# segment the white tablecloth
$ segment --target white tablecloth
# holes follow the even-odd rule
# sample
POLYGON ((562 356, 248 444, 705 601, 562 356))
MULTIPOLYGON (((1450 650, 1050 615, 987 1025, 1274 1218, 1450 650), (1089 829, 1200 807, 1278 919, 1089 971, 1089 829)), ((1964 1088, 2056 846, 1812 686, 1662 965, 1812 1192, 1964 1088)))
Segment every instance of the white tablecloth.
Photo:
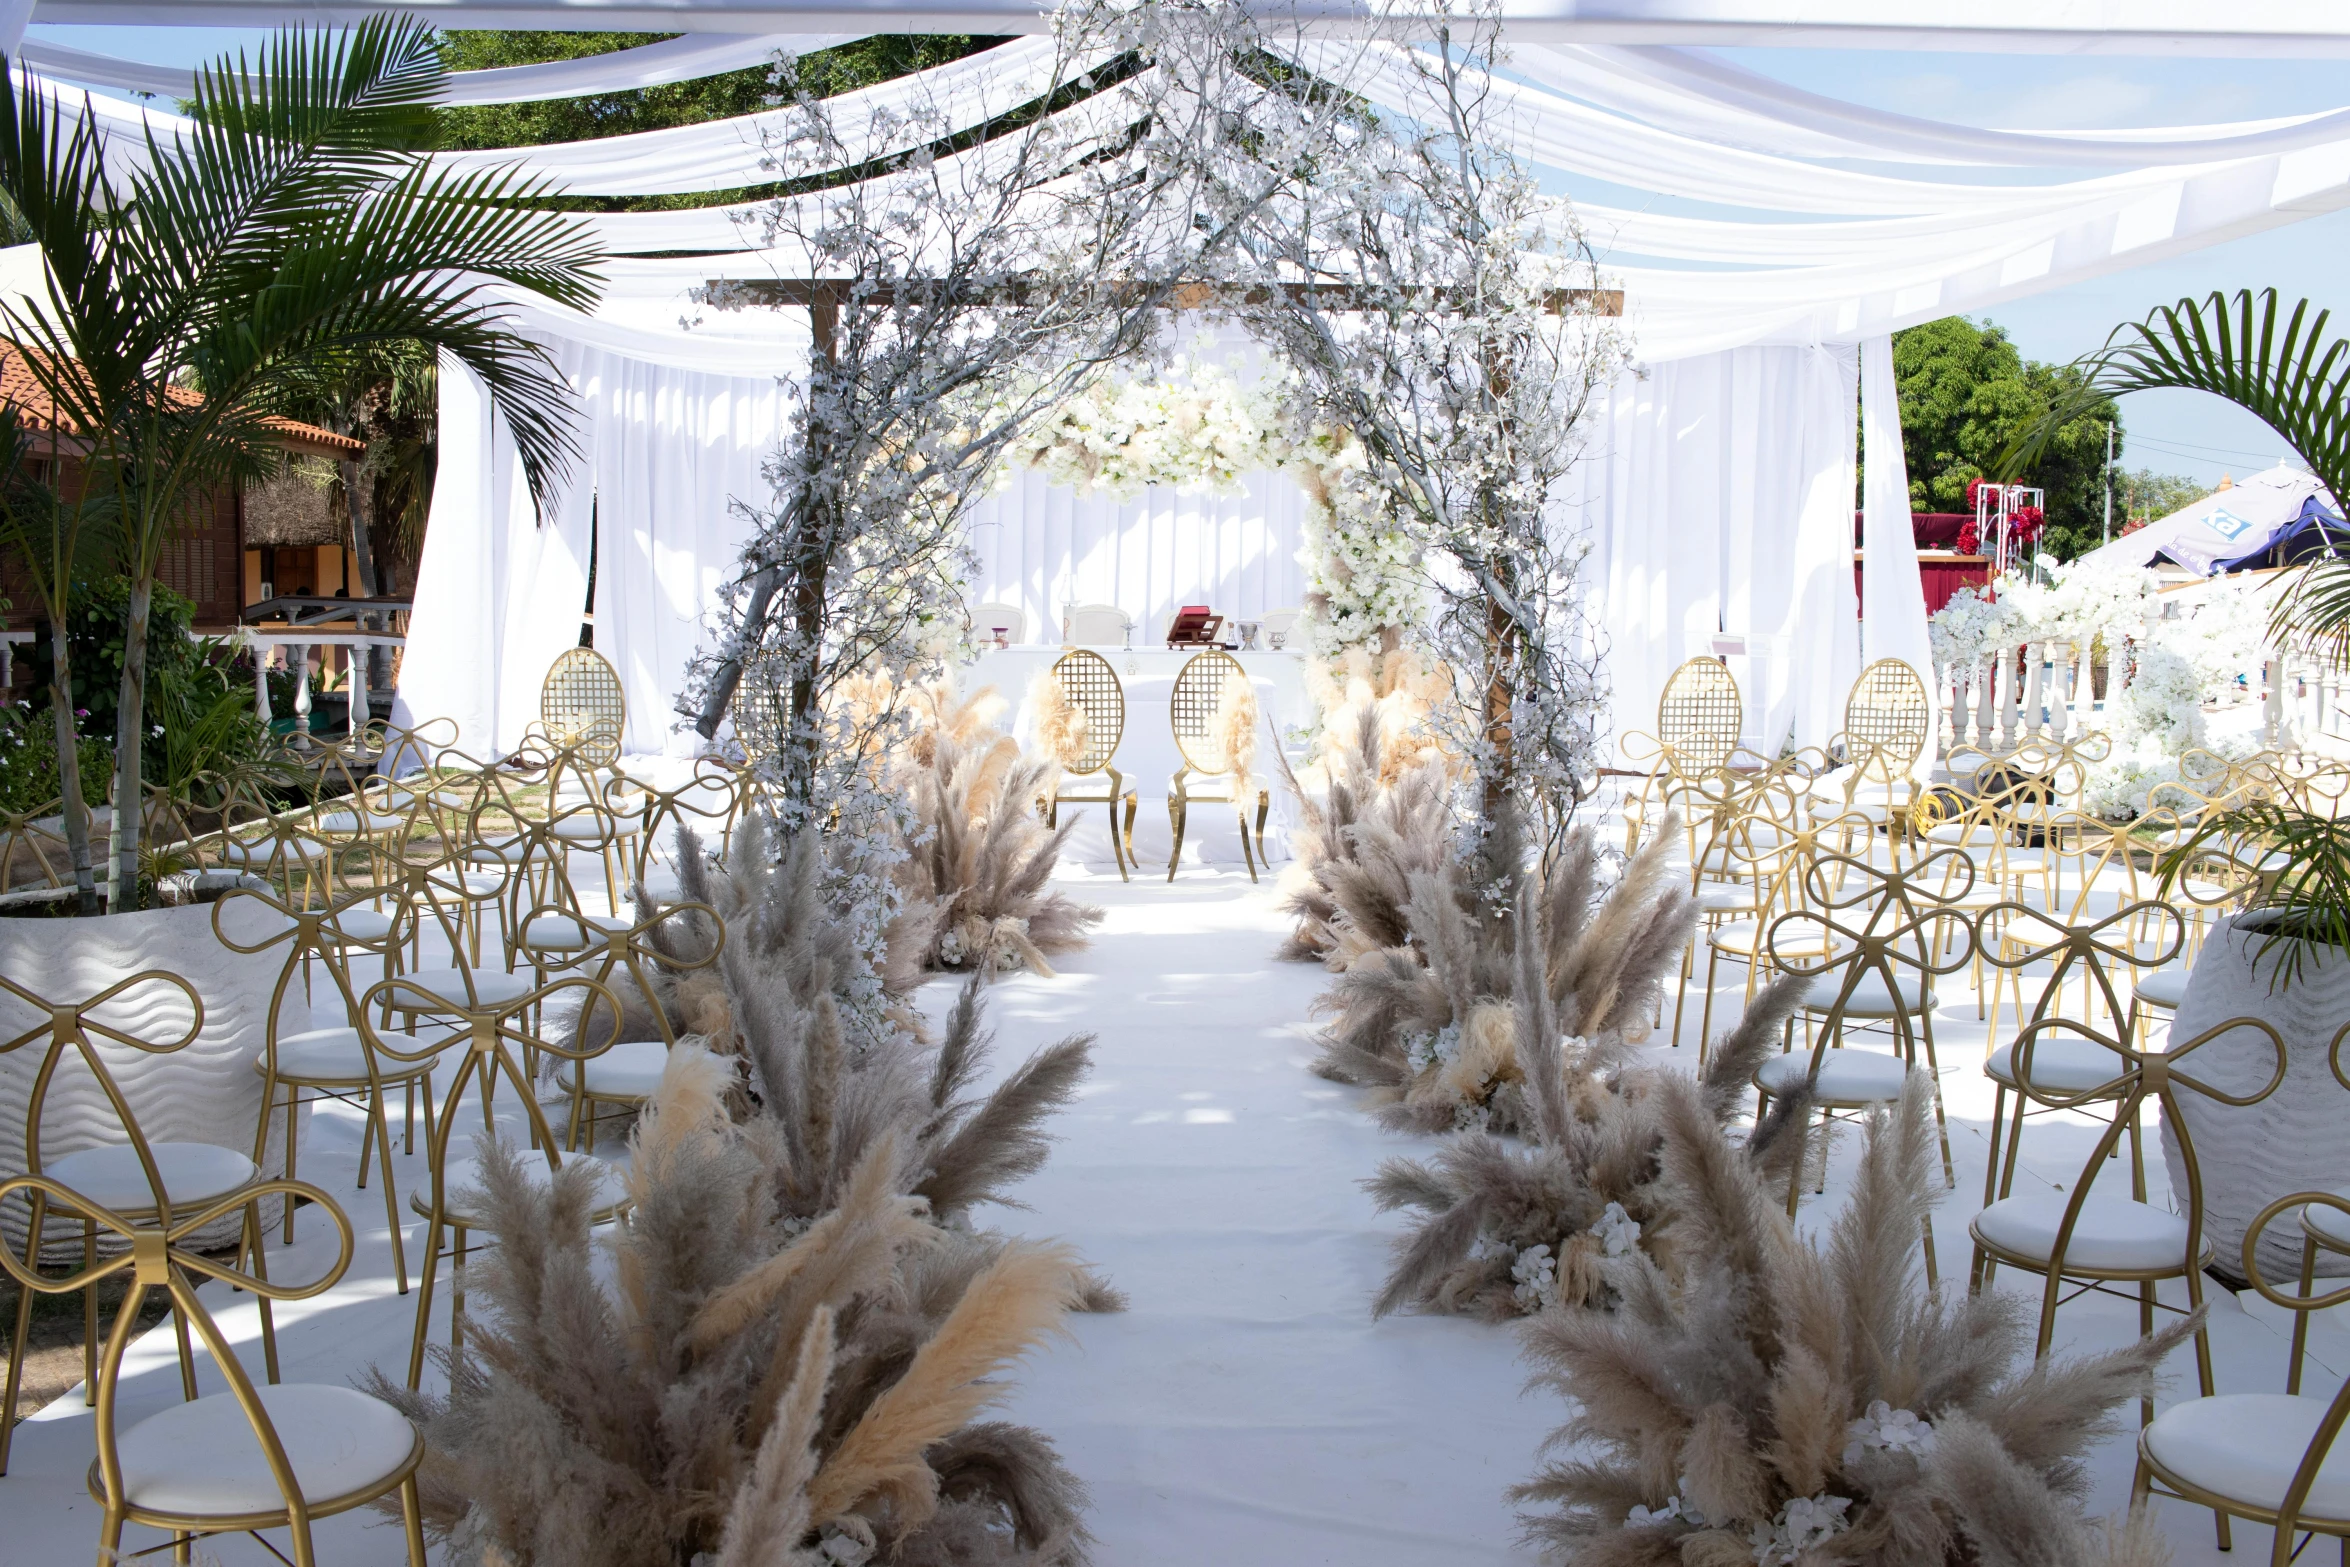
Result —
MULTIPOLYGON (((1175 677, 1194 652, 1161 648, 1098 647, 1124 685, 1126 725, 1112 762, 1141 800, 1135 823, 1136 854, 1142 865, 1163 876, 1173 834, 1164 804, 1173 774, 1182 764, 1171 724, 1171 695, 1175 677)), ((1274 731, 1261 731, 1253 781, 1273 796, 1264 836, 1267 858, 1276 863, 1289 858, 1288 831, 1296 818, 1274 753, 1275 735, 1310 726, 1315 716, 1299 653, 1287 650, 1234 653, 1255 687, 1260 708, 1274 731)), ((983 651, 959 676, 966 695, 991 686, 1010 704, 1004 725, 1026 745, 1033 741, 1030 687, 1067 650, 1057 645, 1019 645, 983 651)), ((1243 863, 1235 811, 1226 804, 1194 804, 1187 817, 1184 862, 1222 865, 1243 863)), ((1091 867, 1108 867, 1113 863, 1103 808, 1070 806, 1081 822, 1070 840, 1069 856, 1091 867)))

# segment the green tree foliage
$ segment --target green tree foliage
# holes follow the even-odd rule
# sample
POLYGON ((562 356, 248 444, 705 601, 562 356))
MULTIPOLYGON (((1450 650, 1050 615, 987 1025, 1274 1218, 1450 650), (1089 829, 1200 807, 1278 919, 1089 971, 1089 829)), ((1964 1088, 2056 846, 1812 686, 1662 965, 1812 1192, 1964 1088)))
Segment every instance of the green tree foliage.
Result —
MULTIPOLYGON (((1977 477, 2032 484, 2047 491, 2047 525, 2040 548, 2064 560, 2097 546, 2103 530, 2103 468, 2107 421, 2116 425, 2116 454, 2121 450, 2120 419, 2112 397, 2075 398, 2086 372, 2024 359, 2001 327, 1950 316, 1893 335, 1893 352, 1913 510, 1968 512, 1967 485, 1977 477), (1995 472, 1997 455, 2060 402, 2066 410, 2029 468, 2013 473, 1995 472)), ((2117 494, 2115 528, 2123 522, 2117 494)))
MULTIPOLYGON (((708 77, 641 89, 527 103, 456 107, 442 110, 445 145, 467 149, 537 145, 593 139, 736 117, 774 106, 781 98, 775 69, 767 64, 708 77)), ((987 35, 881 35, 810 53, 797 61, 799 85, 816 96, 828 97, 949 62, 1006 41, 987 35)), ((449 30, 441 35, 443 57, 451 70, 489 69, 596 55, 655 42, 672 35, 654 33, 449 30)), ((660 210, 711 206, 760 194, 755 190, 567 200, 563 205, 583 210, 660 210)))
POLYGON ((2114 477, 2115 499, 2115 532, 2121 532, 2127 524, 2141 524, 2161 519, 2211 494, 2211 488, 2185 476, 2159 473, 2143 468, 2134 470, 2118 470, 2114 477))

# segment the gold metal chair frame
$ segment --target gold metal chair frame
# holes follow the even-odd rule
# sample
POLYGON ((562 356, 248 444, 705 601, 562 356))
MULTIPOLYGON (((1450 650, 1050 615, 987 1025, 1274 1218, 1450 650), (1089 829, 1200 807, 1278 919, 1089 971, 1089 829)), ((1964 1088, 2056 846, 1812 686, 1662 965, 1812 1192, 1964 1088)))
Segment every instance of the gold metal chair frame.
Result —
MULTIPOLYGON (((2350 1245, 2311 1226, 2305 1207, 2300 1220, 2303 1236, 2299 1283, 2300 1296, 2307 1299, 2315 1283, 2315 1263, 2319 1250, 2350 1257, 2350 1245)), ((2299 1394, 2306 1346, 2308 1316, 2305 1311, 2297 1311, 2292 1338, 2286 1392, 2299 1394)), ((2350 1024, 2346 1024, 2333 1036, 2328 1050, 2329 1067, 2338 1082, 2350 1090, 2350 1073, 2344 1072, 2343 1047, 2350 1042, 2350 1024)), ((2350 1286, 2331 1299, 2350 1298, 2350 1286)), ((2247 1235, 2257 1234, 2260 1225, 2256 1222, 2247 1235)), ((2338 1195, 2335 1206, 2343 1205, 2338 1195)))
POLYGON ((1212 649, 1194 654, 1180 669, 1172 686, 1169 721, 1183 763, 1169 780, 1168 808, 1173 842, 1168 867, 1168 882, 1174 879, 1186 833, 1189 806, 1196 797, 1201 803, 1232 803, 1238 813, 1241 844, 1252 884, 1258 880, 1257 864, 1263 857, 1263 830, 1269 811, 1270 790, 1256 790, 1255 849, 1251 851, 1246 803, 1229 757, 1211 753, 1209 726, 1220 707, 1227 682, 1249 682, 1244 668, 1228 652, 1212 649), (1194 794, 1189 780, 1195 775, 1224 782, 1224 795, 1194 794))
POLYGON ((1110 663, 1095 651, 1079 648, 1064 652, 1051 667, 1052 676, 1071 705, 1081 710, 1087 719, 1086 750, 1077 758, 1058 758, 1065 779, 1104 775, 1107 785, 1106 796, 1085 792, 1071 794, 1057 781, 1051 798, 1045 803, 1048 826, 1057 827, 1060 804, 1107 803, 1113 852, 1123 880, 1129 880, 1133 861, 1132 828, 1138 805, 1138 793, 1127 787, 1124 776, 1112 763, 1124 733, 1125 707, 1122 685, 1110 663), (1123 833, 1118 819, 1121 801, 1125 811, 1123 833))
POLYGON ((608 767, 618 760, 626 723, 626 700, 623 685, 609 661, 592 649, 577 646, 562 653, 551 665, 541 687, 540 718, 548 736, 560 748, 576 748, 590 767, 608 767))
MULTIPOLYGON (((0 988, 45 1017, 32 1027, 0 1043, 0 1056, 47 1035, 47 1047, 29 1095, 24 1141, 29 1212, 24 1270, 38 1274, 47 1221, 53 1216, 82 1222, 85 1271, 94 1266, 100 1225, 131 1226, 139 1235, 182 1234, 155 1153, 90 1036, 94 1034, 147 1055, 170 1054, 188 1046, 202 1033, 205 1013, 201 997, 183 976, 150 969, 125 978, 78 1003, 60 1005, 0 975, 0 988), (88 1204, 45 1174, 40 1147, 41 1126, 48 1090, 68 1049, 75 1053, 103 1091, 141 1167, 153 1202, 119 1213, 88 1204), (188 1002, 191 1018, 184 1034, 163 1045, 122 1031, 90 1015, 96 1009, 148 983, 176 989, 188 1002)), ((257 1168, 232 1191, 201 1200, 210 1217, 245 1208, 238 1245, 263 1280, 267 1277, 259 1203, 263 1178, 257 1168)), ((0 1476, 5 1474, 30 1327, 32 1288, 20 1293, 4 1394, 0 1396, 0 1476)), ((85 1397, 94 1399, 98 1388, 97 1298, 93 1288, 84 1294, 85 1397)), ((187 1318, 174 1316, 184 1394, 190 1401, 197 1397, 187 1318)), ((261 1294, 258 1302, 268 1378, 274 1384, 279 1374, 270 1296, 261 1294)), ((42 1293, 71 1293, 62 1287, 42 1293)))
MULTIPOLYGON (((497 1082, 503 1077, 519 1096, 529 1126, 531 1147, 545 1153, 551 1173, 564 1163, 528 1075, 510 1047, 518 1044, 533 1056, 542 1051, 565 1061, 582 1061, 618 1043, 624 1017, 619 1000, 606 986, 583 975, 566 975, 510 1001, 487 1004, 435 995, 402 976, 378 983, 361 999, 358 1027, 373 1049, 398 1062, 428 1061, 461 1046, 464 1052, 442 1101, 429 1145, 430 1193, 411 1193, 411 1207, 427 1219, 427 1236, 416 1293, 418 1297, 407 1386, 420 1387, 431 1309, 445 1234, 452 1238, 452 1353, 462 1347, 463 1275, 470 1227, 449 1212, 447 1183, 448 1150, 468 1083, 478 1081, 483 1126, 495 1136, 493 1101, 497 1082), (546 1000, 569 991, 582 992, 583 1020, 600 1004, 612 1018, 610 1036, 591 1048, 575 1049, 523 1030, 517 1020, 542 1013, 546 1000), (406 1050, 386 1040, 370 1021, 380 1008, 430 1015, 440 1035, 406 1050)), ((591 1214, 591 1222, 601 1222, 620 1213, 625 1203, 591 1214)))
MULTIPOLYGON (((2075 1019, 2044 1016, 2019 1031, 2014 1057, 2018 1093, 2051 1110, 2077 1109, 2110 1101, 2115 1108, 2071 1189, 2047 1259, 2026 1255, 1989 1239, 1982 1231, 1980 1213, 1969 1227, 1975 1246, 1972 1289, 1986 1288, 1994 1266, 2002 1263, 2042 1276, 2045 1281, 2034 1358, 2045 1358, 2051 1348, 2056 1313, 2065 1300, 2093 1292, 2129 1299, 2108 1285, 2137 1283, 2142 1332, 2151 1332, 2158 1280, 2183 1276, 2191 1311, 2202 1305, 2202 1273, 2215 1251, 2204 1234, 2203 1186, 2192 1133, 2179 1113, 2178 1089, 2185 1088, 2237 1109, 2265 1100, 2283 1082, 2287 1060, 2283 1041, 2270 1024, 2255 1018, 2228 1019, 2184 1042, 2170 1041, 2162 1052, 2140 1052, 2075 1019), (2083 1206, 2125 1130, 2135 1127, 2146 1100, 2155 1099, 2175 1137, 2186 1174, 2188 1232, 2181 1262, 2157 1268, 2098 1267, 2067 1258, 2083 1206), (2275 1051, 2275 1067, 2268 1082, 2255 1093, 2228 1094, 2182 1070, 2180 1063, 2211 1039, 2249 1028, 2266 1035, 2275 1051), (2073 1093, 2043 1087, 2034 1081, 2031 1058, 2043 1034, 2071 1033, 2115 1053, 2116 1067, 2112 1081, 2073 1093), (2068 1279, 2081 1285, 2069 1297, 2062 1292, 2068 1279)), ((2208 1337, 2200 1327, 2195 1334, 2199 1385, 2205 1397, 2214 1391, 2208 1337)), ((2134 1162, 2132 1202, 2147 1202, 2143 1161, 2134 1162)), ((2142 1403, 2143 1418, 2151 1418, 2151 1394, 2142 1403)), ((2011 1140, 2007 1161, 2011 1173, 2017 1157, 2011 1140)), ((2011 1194, 2003 1181, 2000 1201, 2011 1194)))
MULTIPOLYGON (((624 971, 646 1002, 665 1050, 673 1050, 678 1040, 646 964, 674 973, 707 969, 719 959, 727 936, 724 918, 707 903, 682 902, 662 905, 656 913, 632 927, 583 931, 583 942, 565 956, 546 963, 546 972, 589 972, 588 977, 609 991, 616 974, 624 971), (711 934, 707 951, 693 956, 679 954, 659 940, 672 921, 711 934)), ((587 1130, 592 1152, 599 1105, 615 1105, 625 1115, 644 1102, 643 1097, 591 1092, 587 1083, 591 1055, 568 1059, 571 1110, 565 1138, 565 1151, 578 1152, 581 1132, 587 1130)), ((571 917, 562 910, 533 910, 530 923, 543 913, 556 917, 571 917)), ((584 1032, 592 1012, 592 1002, 580 1025, 584 1032)))
MULTIPOLYGON (((2350 1558, 2350 1520, 2306 1519, 2301 1515, 2326 1459, 2350 1414, 2350 1379, 2346 1379, 2327 1407, 2278 1507, 2264 1508, 2196 1486, 2162 1463, 2152 1452, 2142 1428, 2132 1494, 2132 1510, 2144 1506, 2151 1495, 2164 1495, 2213 1510, 2219 1548, 2232 1549, 2230 1518, 2237 1517, 2273 1528, 2271 1567, 2290 1567, 2303 1547, 2293 1545, 2295 1533, 2333 1536, 2343 1541, 2343 1555, 2350 1558)), ((2294 1315, 2296 1346, 2303 1340, 2309 1315, 2350 1301, 2350 1283, 2323 1296, 2284 1295, 2266 1280, 2260 1269, 2257 1254, 2260 1236, 2281 1214, 2298 1211, 2305 1229, 2307 1208, 2320 1205, 2350 1216, 2350 1201, 2336 1193, 2316 1191, 2285 1196, 2269 1204, 2248 1224, 2241 1249, 2245 1278, 2265 1301, 2294 1315)), ((2288 1392, 2298 1393, 2300 1364, 2297 1351, 2288 1392)), ((2205 1369, 2203 1397, 2212 1397, 2209 1371, 2205 1369)))
MULTIPOLYGON (((1784 912, 1770 923, 1767 942, 1774 966, 1787 973, 1817 976, 1842 973, 1836 997, 1824 1008, 1807 1000, 1799 1010, 1821 1019, 1806 1076, 1824 1118, 1880 1107, 1889 1101, 1876 1098, 1839 1098, 1820 1092, 1817 1082, 1829 1050, 1842 1048, 1850 1007, 1865 976, 1874 975, 1884 986, 1890 1014, 1879 1020, 1891 1026, 1896 1057, 1908 1071, 1918 1071, 1921 1053, 1930 1083, 1946 1183, 1956 1185, 1932 1029, 1932 980, 1963 969, 1972 956, 1974 925, 1948 901, 1921 888, 1927 871, 1945 855, 1956 855, 1971 887, 1971 864, 1959 850, 1943 850, 1904 873, 1842 855, 1821 855, 1803 871, 1807 906, 1784 912), (1899 974, 1904 967, 1914 972, 1919 1007, 1905 1007, 1899 974), (1866 918, 1857 926, 1838 916, 1865 906, 1866 918), (1854 876, 1860 884, 1849 890, 1841 884, 1854 876), (1954 933, 1966 937, 1954 953, 1954 933)), ((1794 1215, 1807 1169, 1802 1147, 1807 1129, 1799 1125, 1797 1155, 1789 1180, 1788 1212, 1794 1215)), ((1928 1286, 1937 1282, 1930 1216, 1923 1225, 1928 1286)), ((1772 1095, 1758 1068, 1754 1083, 1765 1110, 1772 1095)))
MULTIPOLYGON (((335 919, 364 900, 364 894, 332 909, 314 911, 292 907, 256 889, 237 889, 215 901, 211 919, 216 938, 231 951, 254 956, 284 942, 289 948, 266 1012, 263 1055, 253 1064, 263 1077, 263 1096, 253 1158, 257 1166, 263 1161, 280 1088, 285 1089, 286 1178, 297 1179, 297 1112, 304 1093, 354 1106, 368 1119, 356 1185, 366 1189, 371 1156, 380 1153, 384 1199, 393 1248, 399 1295, 409 1288, 395 1181, 385 1084, 399 1083, 407 1089, 408 1148, 412 1153, 416 1090, 421 1079, 428 1146, 432 1135, 431 1061, 402 1063, 381 1060, 360 1034, 361 1074, 302 1074, 287 1069, 279 1055, 283 1006, 296 971, 315 960, 324 968, 355 1032, 359 1000, 351 985, 341 952, 347 944, 389 953, 401 940, 396 929, 380 943, 357 943, 335 932, 335 919), (287 922, 276 933, 250 945, 233 937, 222 927, 222 911, 254 905, 270 910, 287 922)), ((295 1209, 289 1203, 283 1216, 283 1238, 289 1246, 294 1241, 295 1209)))
POLYGON ((1709 656, 1687 659, 1669 678, 1659 699, 1656 719, 1658 740, 1669 767, 1682 777, 1694 777, 1727 764, 1738 746, 1744 723, 1743 697, 1734 677, 1723 662, 1709 656))
POLYGON ((60 1280, 45 1276, 0 1247, 0 1265, 16 1280, 27 1301, 34 1294, 84 1293, 91 1298, 99 1281, 128 1269, 131 1278, 98 1362, 94 1384, 97 1453, 89 1469, 88 1490, 103 1510, 98 1556, 100 1563, 118 1561, 123 1527, 131 1523, 172 1531, 175 1561, 186 1561, 194 1538, 278 1527, 290 1529, 296 1567, 315 1567, 318 1557, 311 1533, 312 1521, 352 1510, 398 1491, 410 1567, 427 1567, 416 1473, 427 1451, 420 1431, 404 1461, 375 1482, 343 1494, 312 1501, 304 1497, 285 1447, 241 1362, 206 1309, 190 1276, 214 1279, 257 1297, 267 1322, 270 1303, 301 1301, 322 1294, 346 1274, 355 1242, 349 1219, 323 1190, 299 1181, 277 1178, 209 1203, 193 1215, 144 1225, 89 1202, 63 1185, 40 1176, 19 1176, 0 1183, 0 1201, 23 1191, 37 1208, 51 1204, 78 1211, 129 1244, 127 1250, 60 1280), (286 1506, 267 1512, 216 1515, 158 1511, 129 1503, 116 1430, 121 1365, 147 1291, 165 1289, 176 1321, 194 1326, 252 1429, 286 1506), (293 1287, 216 1262, 184 1244, 195 1232, 240 1207, 275 1194, 290 1208, 300 1199, 314 1204, 334 1222, 340 1244, 335 1262, 317 1281, 293 1287))
MULTIPOLYGON (((2167 920, 2173 932, 2151 960, 2157 966, 2175 956, 2185 936, 2185 921, 2173 907, 2153 900, 2129 903, 2097 922, 2074 926, 2016 900, 1985 908, 1976 917, 1980 959, 2005 972, 2018 974, 2029 965, 2048 960, 2052 965, 2032 1014, 2020 1022, 2018 1042, 2010 1054, 2011 1076, 2027 1053, 2021 1031, 2058 1015, 2068 977, 2078 970, 2093 1002, 2102 998, 2120 1039, 2134 1039, 2139 1021, 2135 996, 2127 1003, 2114 984, 2111 965, 2144 966, 2150 961, 2134 942, 2121 947, 2104 938, 2115 926, 2144 926, 2149 920, 2167 920), (2030 919, 2056 933, 2037 946, 2024 946, 2015 941, 2014 923, 2030 919), (2000 934, 1990 934, 1995 922, 2000 934)), ((2023 1126, 2031 1101, 2019 1091, 2011 1118, 2006 1106, 2010 1085, 1994 1076, 1995 1102, 1990 1132, 1983 1206, 1988 1207, 2013 1180, 2023 1126)), ((2139 1186, 2144 1185, 2141 1131, 2133 1124, 2130 1133, 2139 1186)))

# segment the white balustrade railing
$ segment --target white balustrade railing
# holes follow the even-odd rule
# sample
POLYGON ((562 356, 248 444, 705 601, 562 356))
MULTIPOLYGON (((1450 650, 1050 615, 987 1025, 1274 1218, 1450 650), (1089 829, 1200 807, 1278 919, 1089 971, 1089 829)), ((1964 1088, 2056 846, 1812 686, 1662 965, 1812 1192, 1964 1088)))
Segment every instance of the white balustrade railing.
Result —
POLYGON ((297 671, 292 715, 306 723, 312 707, 311 676, 314 648, 329 645, 347 647, 353 653, 347 658, 350 730, 356 735, 373 717, 367 674, 368 659, 358 655, 358 650, 377 646, 402 647, 406 638, 400 633, 313 629, 285 630, 245 628, 240 637, 254 652, 256 713, 265 725, 273 719, 268 690, 268 663, 271 649, 284 649, 285 660, 297 671))

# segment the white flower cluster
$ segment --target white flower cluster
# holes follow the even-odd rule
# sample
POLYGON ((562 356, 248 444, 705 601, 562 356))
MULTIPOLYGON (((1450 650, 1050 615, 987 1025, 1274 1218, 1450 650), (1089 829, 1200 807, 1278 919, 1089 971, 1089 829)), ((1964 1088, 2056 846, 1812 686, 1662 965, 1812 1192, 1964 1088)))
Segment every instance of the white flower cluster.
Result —
POLYGON ((1848 1528, 1849 1498, 1823 1495, 1815 1497, 1790 1499, 1772 1522, 1754 1524, 1749 1536, 1758 1567, 1788 1567, 1809 1550, 1848 1528))
MULTIPOLYGON (((1626 1520, 1627 1527, 1640 1527, 1682 1523, 1703 1526, 1709 1521, 1703 1513, 1684 1501, 1678 1492, 1667 1498, 1661 1506, 1653 1509, 1642 1505, 1635 1505, 1629 1510, 1626 1520)), ((1686 1476, 1680 1482, 1683 1490, 1687 1488, 1686 1476)))
POLYGON ((1556 1303, 1558 1292, 1556 1261, 1548 1244, 1537 1244, 1519 1252, 1512 1268, 1512 1277, 1516 1281, 1512 1296, 1522 1311, 1535 1312, 1556 1303))
POLYGON ((1849 1466, 1868 1454, 1889 1451, 1921 1456, 1934 1450, 1937 1439, 1933 1426, 1910 1409, 1893 1409, 1885 1400, 1875 1400, 1870 1403, 1864 1416, 1849 1423, 1843 1461, 1849 1466))
POLYGON ((1279 381, 1269 390, 1244 386, 1226 369, 1177 357, 1164 375, 1120 381, 1099 380, 1037 421, 1007 450, 1005 472, 1018 465, 1041 470, 1051 482, 1131 500, 1152 485, 1188 492, 1236 493, 1243 474, 1286 467, 1293 454, 1279 381))
POLYGON ((1629 1254, 1636 1246, 1642 1233, 1642 1225, 1630 1217, 1620 1202, 1609 1202, 1601 1217, 1589 1232, 1600 1241, 1604 1256, 1619 1257, 1629 1254))
POLYGON ((1461 1025, 1457 1020, 1436 1031, 1412 1036, 1404 1042, 1407 1058, 1417 1072, 1448 1064, 1458 1055, 1461 1042, 1461 1025))

